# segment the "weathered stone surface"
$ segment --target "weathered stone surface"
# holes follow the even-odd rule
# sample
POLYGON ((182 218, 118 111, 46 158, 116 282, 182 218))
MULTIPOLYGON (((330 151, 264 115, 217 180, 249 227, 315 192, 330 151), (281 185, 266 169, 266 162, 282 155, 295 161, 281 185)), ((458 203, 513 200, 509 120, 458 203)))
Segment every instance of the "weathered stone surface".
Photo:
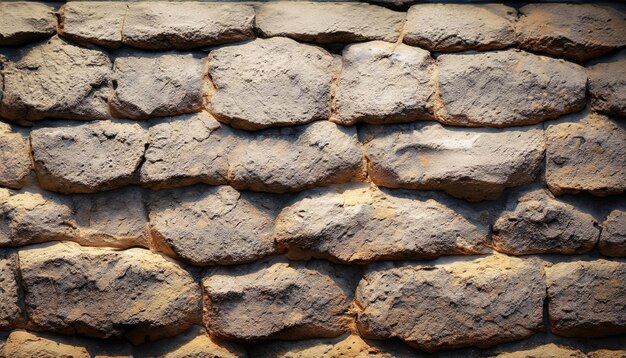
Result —
POLYGON ((56 122, 46 127, 37 128, 31 132, 31 142, 36 173, 41 187, 45 189, 65 193, 83 193, 101 191, 128 184, 134 179, 133 174, 141 163, 148 138, 147 132, 140 124, 121 121, 96 121, 77 124, 73 122, 56 122))
POLYGON ((0 5, 0 14, 2 14, 2 22, 0 22, 0 46, 15 45, 21 44, 38 38, 47 37, 53 35, 56 30, 56 20, 52 8, 44 4, 31 2, 2 2, 0 5))
POLYGON ((64 4, 59 11, 60 20, 59 27, 59 35, 80 43, 92 43, 101 46, 112 48, 119 48, 122 44, 122 32, 126 15, 128 11, 128 3, 124 2, 104 1, 93 2, 89 1, 74 1, 64 4))
POLYGON ((230 170, 229 179, 231 185, 237 189, 276 192, 298 191, 319 186, 346 182, 364 177, 361 149, 357 137, 355 128, 346 128, 327 121, 318 121, 305 126, 269 129, 256 133, 240 133, 239 142, 229 157, 230 170))
POLYGON ((357 278, 357 272, 349 267, 337 267, 323 261, 311 261, 306 263, 290 262, 283 260, 265 260, 254 264, 229 268, 217 268, 209 271, 202 282, 205 294, 205 324, 211 333, 222 338, 243 341, 250 341, 262 339, 295 339, 329 337, 339 336, 347 331, 350 320, 349 308, 357 278))
POLYGON ((467 126, 490 126, 501 127, 532 124, 582 110, 586 103, 585 99, 587 76, 583 67, 572 63, 543 56, 539 56, 518 50, 509 50, 475 54, 458 54, 442 55, 437 58, 438 67, 440 103, 436 112, 437 119, 444 123, 467 126))
POLYGON ((364 41, 369 40, 381 40, 392 42, 398 40, 405 16, 404 13, 392 11, 382 7, 366 4, 332 3, 298 2, 278 2, 263 4, 257 8, 256 17, 256 28, 263 37, 286 36, 302 41, 323 43, 364 41))
POLYGON ((411 7, 407 12, 406 31, 403 39, 406 44, 417 46, 433 51, 491 50, 505 48, 515 44, 515 23, 517 12, 514 8, 501 4, 420 4, 411 7))
POLYGON ((175 337, 136 347, 134 357, 139 357, 146 358, 150 357, 173 358, 190 358, 194 357, 203 358, 228 358, 247 357, 245 350, 232 343, 220 342, 208 336, 206 332, 199 326, 194 326, 184 333, 175 337))
POLYGON ((585 354, 579 350, 561 346, 553 343, 549 343, 532 349, 516 351, 517 352, 504 353, 497 355, 497 358, 530 358, 534 357, 547 358, 588 358, 585 354))
POLYGON ((0 352, 0 357, 27 358, 40 357, 79 358, 88 358, 92 357, 84 346, 67 344, 67 343, 51 339, 43 335, 32 333, 22 330, 16 330, 10 334, 4 346, 0 352))
POLYGON ((333 75, 333 56, 324 50, 314 46, 302 44, 288 38, 273 38, 269 39, 259 39, 240 45, 223 47, 213 51, 208 56, 210 77, 216 89, 211 99, 211 111, 218 119, 239 128, 254 130, 275 126, 283 126, 301 124, 320 119, 326 119, 330 116, 331 82, 333 75))
POLYGON ((32 163, 30 155, 30 144, 27 131, 18 128, 2 122, 0 122, 0 186, 18 189, 25 185, 29 175, 32 171, 32 163))
POLYGON ((108 85, 112 64, 107 55, 97 50, 82 48, 71 44, 55 36, 46 42, 22 49, 20 58, 4 65, 4 90, 0 111, 0 115, 13 120, 37 120, 48 117, 75 119, 110 119, 107 102, 109 91, 108 85))
POLYGON ((603 255, 615 257, 626 257, 626 210, 622 209, 615 209, 607 217, 602 226, 602 233, 600 237, 599 248, 600 251, 603 255))
POLYGON ((275 198, 257 193, 239 192, 228 186, 212 187, 203 186, 153 193, 150 204, 150 221, 152 237, 157 241, 158 248, 170 255, 197 265, 217 265, 240 264, 257 260, 275 251, 272 232, 275 214, 275 198))
POLYGON ((140 179, 142 183, 154 188, 184 186, 196 183, 203 183, 215 185, 226 184, 228 173, 228 155, 234 144, 233 132, 226 126, 222 125, 207 112, 192 114, 150 121, 149 136, 149 145, 145 154, 145 160, 140 171, 140 179))
POLYGON ((610 115, 622 117, 626 117, 626 50, 619 57, 613 58, 611 62, 600 63, 590 66, 587 70, 589 78, 589 90, 592 108, 596 111, 610 115))
POLYGON ((546 130, 547 145, 546 154, 546 178, 548 187, 555 195, 585 193, 602 196, 622 193, 626 188, 626 129, 623 123, 618 122, 601 115, 590 114, 576 122, 559 122, 549 125, 546 130))
POLYGON ((198 320, 200 293, 191 275, 175 263, 147 250, 135 248, 121 251, 111 249, 82 247, 75 243, 63 242, 52 244, 42 244, 25 248, 19 251, 20 269, 25 292, 26 309, 29 317, 29 326, 33 329, 77 334, 102 338, 125 336, 135 344, 181 333, 198 320))
POLYGON ((542 309, 545 292, 544 276, 541 262, 535 259, 521 259, 500 255, 496 255, 472 261, 457 262, 432 266, 415 264, 394 267, 389 263, 371 266, 358 286, 356 296, 357 303, 362 309, 358 321, 359 330, 365 338, 378 339, 398 338, 415 347, 429 351, 475 345, 483 347, 499 343, 528 337, 542 328, 542 309))
POLYGON ((603 260, 568 262, 555 264, 546 269, 548 302, 548 310, 552 332, 558 335, 570 337, 596 337, 626 333, 626 279, 626 263, 603 260))
POLYGON ((286 251, 288 257, 294 259, 322 258, 351 263, 381 260, 416 259, 427 259, 445 255, 487 253, 486 244, 489 229, 487 223, 480 222, 480 213, 464 204, 439 194, 421 194, 387 190, 382 191, 374 186, 358 185, 339 188, 318 189, 301 195, 295 203, 283 209, 277 220, 275 230, 275 238, 281 251, 286 251))
POLYGON ((402 44, 398 45, 381 41, 375 41, 366 43, 349 45, 343 50, 341 74, 338 81, 335 98, 336 114, 331 120, 344 125, 352 125, 358 122, 379 123, 407 122, 422 119, 433 119, 435 84, 433 80, 434 62, 427 51, 402 44))
POLYGON ((626 357, 626 350, 617 350, 602 349, 591 352, 588 353, 588 358, 622 358, 626 357))
POLYGON ((626 17, 624 13, 624 8, 619 5, 603 4, 584 4, 580 5, 568 4, 530 4, 520 8, 521 17, 517 24, 517 34, 520 47, 534 51, 538 51, 583 62, 590 59, 607 53, 626 45, 626 17))
POLYGON ((429 190, 441 190, 453 196, 473 201, 488 199, 494 199, 500 195, 505 188, 526 184, 533 182, 543 160, 544 144, 543 130, 536 126, 512 129, 472 128, 462 129, 443 126, 437 123, 413 123, 397 125, 377 126, 365 126, 364 131, 365 150, 368 161, 368 173, 374 183, 384 187, 429 190))
POLYGON ((14 328, 16 324, 22 323, 22 309, 20 299, 20 290, 18 282, 18 275, 16 262, 17 256, 5 250, 0 250, 0 329, 9 329, 14 328))
POLYGON ((116 58, 114 66, 113 85, 113 90, 110 101, 110 109, 113 116, 121 118, 146 119, 153 117, 171 116, 200 111, 203 104, 205 61, 200 54, 158 53, 141 52, 124 55, 116 58))
POLYGON ((578 254, 590 251, 594 248, 600 235, 599 225, 591 215, 581 211, 571 205, 555 199, 547 190, 539 189, 524 193, 518 197, 511 198, 507 204, 507 208, 499 217, 493 225, 493 245, 496 250, 515 255, 551 253, 556 254, 578 254))

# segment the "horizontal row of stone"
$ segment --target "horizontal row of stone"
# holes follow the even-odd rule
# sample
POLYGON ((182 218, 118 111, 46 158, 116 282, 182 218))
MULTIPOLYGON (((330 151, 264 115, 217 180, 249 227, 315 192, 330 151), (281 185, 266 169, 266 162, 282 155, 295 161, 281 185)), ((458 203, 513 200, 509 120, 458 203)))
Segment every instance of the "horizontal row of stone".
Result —
POLYGON ((205 108, 221 121, 245 130, 257 130, 269 127, 297 125, 327 119, 346 126, 361 122, 375 124, 398 123, 433 119, 449 125, 506 127, 533 124, 582 110, 586 103, 586 90, 589 77, 592 106, 596 111, 615 116, 626 116, 626 55, 618 55, 586 69, 573 63, 516 50, 462 54, 440 55, 435 61, 426 50, 406 45, 375 41, 346 46, 341 59, 320 48, 284 38, 259 39, 214 50, 207 57, 203 54, 125 52, 116 54, 114 62, 103 52, 76 46, 55 36, 45 43, 14 51, 4 63, 0 115, 11 120, 26 122, 44 118, 93 119, 128 118, 136 120, 198 112, 205 108))
POLYGON ((148 193, 134 187, 107 193, 65 196, 43 191, 11 191, 0 189, 0 246, 13 247, 51 241, 68 240, 88 246, 106 246, 115 248, 146 247, 193 265, 206 266, 242 264, 252 262, 277 253, 285 253, 290 259, 303 260, 314 258, 326 259, 340 263, 365 263, 384 260, 425 260, 447 255, 488 254, 492 249, 514 255, 543 254, 580 254, 589 252, 597 246, 603 255, 626 258, 626 207, 604 202, 602 211, 584 204, 556 199, 543 189, 521 190, 497 205, 489 208, 473 205, 433 192, 415 193, 357 185, 350 185, 306 192, 290 198, 251 192, 239 192, 227 186, 213 187, 201 186, 148 193))
MULTIPOLYGON (((98 2, 73 2, 60 7, 58 33, 76 41, 114 48, 125 45, 154 50, 187 49, 252 39, 257 33, 264 37, 287 36, 300 41, 322 43, 380 40, 391 42, 402 41, 434 51, 492 50, 517 46, 575 60, 580 62, 602 55, 626 45, 623 35, 626 30, 625 7, 610 5, 533 4, 522 7, 518 12, 515 8, 501 4, 472 5, 468 4, 424 4, 412 6, 406 14, 363 3, 278 2, 254 6, 235 4, 219 4, 188 2, 98 2)), ((56 32, 56 20, 51 7, 34 3, 3 3, 0 8, 9 19, 0 28, 0 45, 15 45, 38 37, 49 36, 56 32)))
POLYGON ((334 265, 323 261, 291 262, 280 259, 265 260, 251 265, 210 269, 202 273, 201 284, 178 264, 150 251, 137 248, 120 251, 110 249, 82 247, 74 243, 62 242, 21 248, 17 253, 5 253, 0 260, 0 273, 4 287, 0 291, 0 326, 4 328, 24 327, 29 329, 104 338, 124 337, 136 344, 178 334, 197 324, 202 321, 213 337, 230 341, 249 342, 270 339, 296 339, 336 337, 349 331, 356 313, 358 330, 364 338, 379 340, 397 338, 419 349, 427 351, 474 346, 484 347, 525 338, 545 329, 543 321, 545 299, 552 333, 567 337, 599 337, 626 333, 626 263, 619 261, 595 260, 546 264, 535 258, 520 259, 501 255, 452 262, 379 264, 368 267, 361 278, 358 268, 334 265))

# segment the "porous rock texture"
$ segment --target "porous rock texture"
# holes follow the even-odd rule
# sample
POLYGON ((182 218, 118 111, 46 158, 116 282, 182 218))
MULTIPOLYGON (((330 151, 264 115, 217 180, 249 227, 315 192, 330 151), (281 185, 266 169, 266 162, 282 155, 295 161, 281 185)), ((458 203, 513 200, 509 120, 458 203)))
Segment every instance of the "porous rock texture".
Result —
POLYGON ((599 248, 600 252, 606 256, 621 257, 626 257, 626 209, 614 209, 608 216, 604 222, 602 228, 602 233, 600 237, 599 248))
POLYGON ((30 156, 30 142, 27 132, 15 126, 12 126, 6 123, 0 122, 0 186, 17 189, 25 186, 29 175, 32 171, 32 164, 30 156))
POLYGON ((592 109, 605 114, 620 117, 626 117, 626 51, 622 51, 619 55, 612 57, 610 61, 597 63, 587 68, 589 79, 589 91, 591 98, 592 109))
POLYGON ((510 352, 504 353, 497 355, 497 358, 527 358, 531 357, 552 358, 585 358, 588 356, 579 350, 572 349, 565 347, 552 343, 544 345, 532 349, 514 352, 510 352))
POLYGON ((0 329, 9 329, 22 322, 23 311, 20 299, 20 287, 18 281, 17 258, 16 254, 8 250, 0 249, 0 329))
POLYGON ((17 45, 40 38, 51 36, 55 33, 56 27, 56 22, 52 7, 40 3, 26 2, 2 2, 0 5, 0 10, 3 20, 0 24, 0 46, 17 45))

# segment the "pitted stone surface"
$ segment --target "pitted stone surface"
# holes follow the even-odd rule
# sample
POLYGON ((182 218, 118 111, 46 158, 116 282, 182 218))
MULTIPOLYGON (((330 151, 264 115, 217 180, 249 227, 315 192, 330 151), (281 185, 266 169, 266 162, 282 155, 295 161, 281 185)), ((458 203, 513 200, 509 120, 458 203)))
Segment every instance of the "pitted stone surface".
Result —
POLYGON ((167 340, 163 340, 135 347, 135 357, 139 357, 146 358, 151 357, 174 358, 233 358, 248 357, 244 349, 230 342, 221 342, 212 338, 199 326, 193 326, 191 329, 180 335, 167 340))
POLYGON ((626 117, 626 51, 623 51, 620 56, 613 58, 610 62, 599 63, 592 66, 588 67, 587 71, 589 78, 589 93, 591 97, 591 106, 595 111, 609 115, 621 117, 626 117))
POLYGON ((2 2, 0 5, 0 14, 2 14, 2 20, 0 23, 0 46, 17 45, 33 40, 53 35, 56 31, 56 21, 53 8, 44 4, 31 2, 2 2))
POLYGON ((342 125, 352 125, 358 122, 363 122, 381 124, 413 121, 420 119, 433 119, 435 83, 433 79, 434 61, 427 51, 402 44, 394 44, 381 41, 374 41, 365 43, 348 45, 343 51, 341 73, 338 80, 335 98, 336 116, 330 119, 342 125))
POLYGON ((10 334, 5 344, 0 351, 0 356, 5 357, 22 358, 45 357, 91 358, 92 356, 84 346, 70 344, 53 340, 46 336, 29 332, 24 330, 16 330, 10 334))
POLYGON ((474 201, 497 198, 505 188, 527 184, 533 181, 538 172, 543 159, 544 141, 543 130, 537 126, 512 129, 472 128, 463 129, 443 126, 437 123, 413 123, 397 125, 377 126, 365 126, 364 131, 365 154, 368 160, 368 172, 371 179, 376 185, 394 188, 429 190, 441 190, 453 196, 474 201))
POLYGON ((458 54, 442 55, 437 58, 440 102, 436 115, 438 120, 444 123, 467 126, 489 126, 502 127, 534 124, 566 114, 580 111, 584 108, 587 76, 583 67, 572 63, 543 56, 539 56, 518 50, 508 50, 475 54, 458 54))
POLYGON ((373 186, 358 185, 314 190, 303 194, 291 205, 283 209, 277 220, 275 231, 275 238, 281 251, 286 251, 287 256, 292 259, 324 258, 347 263, 407 259, 427 259, 445 255, 487 253, 486 245, 489 230, 487 224, 480 221, 480 213, 459 201, 447 198, 443 195, 427 195, 388 190, 382 191, 373 186))
POLYGON ((405 17, 404 13, 392 11, 382 7, 361 3, 352 4, 346 3, 285 2, 266 3, 259 6, 256 13, 256 28, 263 37, 284 36, 290 37, 300 41, 324 43, 377 40, 395 42, 399 37, 405 17))
POLYGON ((617 257, 626 257, 626 209, 614 209, 607 217, 602 226, 602 233, 600 237, 599 248, 600 251, 603 255, 617 257))
POLYGON ((272 232, 274 223, 276 198, 263 194, 244 192, 239 192, 227 186, 214 187, 196 186, 196 187, 153 193, 150 203, 150 221, 152 237, 159 242, 159 249, 173 256, 196 265, 221 265, 240 264, 254 261, 275 252, 272 232))
POLYGON ((516 41, 515 34, 515 24, 517 12, 514 8, 501 4, 419 4, 411 7, 407 13, 406 33, 403 39, 405 43, 432 51, 455 51, 478 50, 489 50, 505 48, 514 45, 516 41))
POLYGON ((6 123, 0 122, 0 186, 17 189, 23 187, 27 182, 29 174, 33 171, 30 150, 30 144, 28 136, 28 132, 6 123))
POLYGON ((125 17, 128 11, 128 3, 120 1, 100 1, 96 2, 86 1, 73 1, 65 4, 59 9, 60 22, 59 31, 60 35, 77 42, 84 43, 92 43, 96 45, 112 48, 119 48, 122 44, 122 31, 124 24, 125 17))
POLYGON ((254 130, 276 126, 295 125, 328 118, 330 114, 331 82, 333 75, 333 56, 324 50, 314 46, 302 44, 288 38, 272 38, 268 39, 257 39, 243 44, 223 47, 209 53, 209 75, 216 89, 211 99, 211 111, 220 120, 239 128, 254 130))
POLYGON ((589 357, 579 350, 564 347, 553 343, 547 344, 527 350, 521 350, 514 352, 506 353, 502 353, 496 356, 496 358, 528 358, 532 357, 551 358, 585 358, 589 357))
POLYGON ((17 256, 7 250, 0 249, 0 329, 4 330, 14 328, 23 321, 22 317, 23 313, 20 300, 21 299, 19 289, 17 263, 17 256))

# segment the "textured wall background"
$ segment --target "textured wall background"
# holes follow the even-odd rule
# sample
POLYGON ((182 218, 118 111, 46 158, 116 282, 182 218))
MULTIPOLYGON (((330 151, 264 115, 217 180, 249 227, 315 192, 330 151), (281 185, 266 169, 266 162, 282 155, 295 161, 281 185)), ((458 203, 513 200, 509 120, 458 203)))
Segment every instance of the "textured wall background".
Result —
POLYGON ((620 4, 415 4, 401 0, 385 2, 389 8, 361 3, 278 2, 247 4, 140 2, 72 2, 56 8, 40 3, 0 3, 0 187, 0 355, 8 357, 164 356, 169 357, 384 357, 441 356, 572 357, 626 357, 626 337, 626 52, 626 9, 620 4))

